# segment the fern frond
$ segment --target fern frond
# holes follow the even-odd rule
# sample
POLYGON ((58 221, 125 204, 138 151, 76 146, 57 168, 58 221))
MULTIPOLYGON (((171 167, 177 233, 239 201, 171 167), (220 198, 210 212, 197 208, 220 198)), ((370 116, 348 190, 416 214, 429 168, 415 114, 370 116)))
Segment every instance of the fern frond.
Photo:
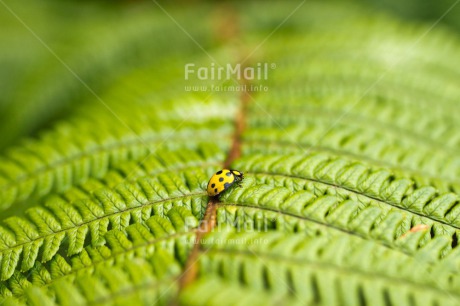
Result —
POLYGON ((354 241, 343 237, 330 239, 319 237, 308 237, 302 234, 283 235, 279 233, 238 233, 221 231, 209 235, 200 262, 202 279, 214 275, 253 290, 264 290, 287 295, 300 301, 322 305, 354 305, 362 303, 370 305, 399 304, 426 305, 426 301, 441 305, 456 305, 460 301, 458 276, 403 254, 384 248, 370 241, 354 241))
POLYGON ((449 255, 453 247, 453 238, 457 237, 458 231, 428 219, 396 210, 392 207, 376 205, 372 203, 363 203, 357 200, 347 199, 340 199, 339 193, 333 195, 323 194, 316 195, 311 191, 302 189, 302 185, 298 185, 299 190, 293 191, 288 187, 270 186, 271 181, 265 181, 263 185, 256 184, 246 187, 244 191, 236 191, 224 198, 218 210, 218 220, 220 224, 229 224, 240 230, 251 230, 262 231, 273 230, 293 233, 302 232, 310 236, 316 235, 345 237, 350 236, 373 240, 389 248, 397 250, 403 253, 412 254, 431 251, 429 258, 432 262, 449 255), (424 224, 429 226, 427 230, 416 233, 410 233, 411 228, 418 224, 424 224), (436 243, 440 246, 435 248, 436 243))
POLYGON ((64 305, 97 304, 120 304, 133 303, 137 305, 147 305, 152 303, 160 305, 166 304, 172 300, 177 293, 178 288, 173 282, 181 270, 179 265, 170 254, 159 250, 149 258, 133 258, 109 269, 105 268, 96 270, 94 274, 78 275, 73 282, 63 278, 44 290, 32 285, 26 289, 24 299, 9 298, 5 300, 4 305, 42 305, 64 305))
POLYGON ((155 179, 147 178, 139 179, 135 184, 125 183, 110 191, 105 189, 94 192, 94 197, 77 200, 71 203, 58 198, 47 203, 45 207, 30 208, 26 213, 27 218, 12 217, 5 220, 5 226, 0 227, 2 242, 0 249, 2 267, 1 280, 6 280, 13 274, 15 269, 26 271, 33 267, 37 260, 44 262, 48 261, 61 249, 69 255, 80 253, 87 238, 92 245, 102 245, 106 240, 104 236, 109 228, 123 230, 132 222, 142 223, 152 215, 164 216, 172 207, 181 206, 188 207, 198 219, 202 217, 207 203, 207 196, 203 190, 203 183, 207 177, 200 171, 193 171, 178 174, 168 173, 158 175, 155 179))
POLYGON ((259 156, 249 156, 241 161, 238 167, 243 167, 256 174, 261 174, 259 181, 263 183, 266 176, 278 176, 280 181, 297 179, 304 182, 305 187, 317 194, 335 194, 340 193, 339 197, 353 199, 363 204, 371 202, 378 206, 391 206, 418 216, 422 219, 429 219, 447 229, 451 227, 451 232, 457 230, 460 225, 458 221, 459 207, 459 196, 454 193, 439 194, 436 189, 430 186, 417 186, 414 181, 406 177, 395 177, 390 171, 365 167, 361 164, 340 158, 331 158, 325 154, 310 154, 309 156, 295 155, 284 157, 274 156, 261 159, 259 156))
POLYGON ((37 264, 31 271, 25 272, 16 271, 11 278, 1 283, 4 289, 3 298, 11 296, 22 298, 30 286, 47 287, 64 279, 68 282, 73 282, 76 278, 86 275, 93 275, 99 271, 110 269, 115 266, 141 258, 150 258, 160 251, 175 258, 182 267, 194 243, 195 230, 198 225, 198 220, 192 214, 190 210, 184 207, 173 207, 163 216, 156 215, 144 221, 144 225, 137 223, 126 227, 123 231, 117 230, 111 230, 105 236, 107 242, 104 246, 87 247, 79 254, 66 259, 58 254, 45 265, 37 264))
POLYGON ((420 145, 418 141, 402 139, 401 134, 382 135, 383 131, 388 131, 388 129, 380 129, 373 131, 367 128, 338 124, 331 128, 331 122, 314 122, 308 126, 294 125, 269 128, 261 127, 249 131, 244 135, 249 144, 258 145, 258 152, 273 148, 280 153, 284 150, 298 154, 303 153, 311 148, 327 151, 341 155, 347 155, 362 160, 366 160, 379 165, 396 169, 400 171, 431 176, 435 178, 445 179, 456 182, 457 190, 459 185, 458 178, 460 161, 454 151, 443 149, 439 146, 427 145, 420 145), (321 142, 312 142, 311 139, 321 139, 321 142))
MULTIPOLYGON (((160 174, 188 172, 203 172, 209 175, 219 166, 223 157, 222 151, 218 147, 211 144, 206 144, 196 148, 196 150, 182 148, 175 150, 169 150, 163 149, 156 151, 154 155, 150 155, 146 157, 139 162, 131 161, 122 162, 111 169, 101 179, 91 179, 79 185, 73 187, 60 194, 59 196, 70 202, 76 201, 84 198, 91 197, 95 191, 110 188, 128 182, 134 183, 141 178, 160 175, 160 174)), ((56 193, 52 195, 44 197, 43 202, 45 203, 56 197, 56 193)))
MULTIPOLYGON (((114 139, 113 128, 109 130, 98 129, 97 134, 93 131, 86 131, 88 127, 79 131, 79 135, 84 135, 84 140, 72 135, 69 140, 62 133, 52 133, 53 137, 40 143, 32 143, 23 148, 18 148, 10 152, 10 157, 3 159, 0 168, 1 179, 0 184, 1 207, 5 209, 17 201, 23 201, 32 197, 41 197, 51 192, 62 192, 74 185, 80 184, 91 177, 100 178, 105 175, 111 167, 115 167, 125 160, 140 161, 144 158, 159 145, 173 147, 162 143, 168 130, 164 124, 159 124, 157 132, 153 133, 154 128, 150 127, 138 136, 130 132, 123 132, 124 127, 119 128, 122 134, 114 139), (61 144, 57 146, 56 139, 60 139, 61 144), (58 151, 54 148, 63 149, 58 151), (67 144, 65 149, 63 143, 67 144)), ((194 127, 189 125, 175 132, 175 139, 187 139, 187 148, 194 148, 206 146, 206 139, 209 139, 211 132, 205 123, 194 127), (189 139, 193 135, 193 142, 189 139)), ((221 126, 223 135, 230 132, 229 125, 224 122, 221 126)), ((219 129, 216 122, 209 123, 215 128, 219 129)), ((221 143, 225 146, 225 137, 221 143)), ((174 128, 173 124, 168 128, 174 128)))

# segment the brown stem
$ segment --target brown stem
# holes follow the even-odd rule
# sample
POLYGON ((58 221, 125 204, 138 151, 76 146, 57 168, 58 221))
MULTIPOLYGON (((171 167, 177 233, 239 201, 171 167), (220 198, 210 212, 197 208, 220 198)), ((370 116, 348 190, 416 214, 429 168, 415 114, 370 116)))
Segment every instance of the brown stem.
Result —
POLYGON ((180 290, 182 289, 191 283, 196 279, 198 272, 198 260, 200 248, 201 241, 204 235, 209 232, 215 227, 216 223, 216 217, 217 204, 218 200, 217 197, 210 197, 203 220, 201 221, 200 226, 195 237, 194 247, 191 252, 187 260, 184 271, 182 275, 179 280, 179 284, 180 290))
MULTIPOLYGON (((246 125, 245 119, 245 115, 247 110, 247 106, 250 100, 250 95, 246 91, 242 91, 240 98, 240 107, 236 117, 235 124, 235 133, 234 133, 232 146, 226 160, 223 165, 225 169, 230 167, 234 160, 238 159, 241 155, 241 137, 246 125)), ((249 85, 247 79, 243 79, 241 86, 249 85)))
MULTIPOLYGON (((180 291, 194 281, 198 275, 198 263, 200 252, 200 246, 204 235, 212 231, 216 224, 217 218, 217 208, 219 201, 218 196, 214 197, 210 197, 205 214, 196 235, 194 247, 191 252, 187 260, 184 271, 179 280, 180 291)), ((241 137, 245 127, 245 115, 248 104, 250 100, 250 96, 246 91, 242 91, 240 98, 240 102, 241 104, 235 120, 235 132, 233 138, 232 146, 226 159, 223 165, 225 168, 229 168, 233 161, 240 157, 241 153, 241 137)), ((247 80, 244 81, 243 85, 247 84, 247 80)))
MULTIPOLYGON (((217 222, 217 208, 219 201, 218 195, 215 197, 210 197, 205 214, 196 235, 194 247, 191 252, 187 260, 184 271, 179 280, 180 291, 181 290, 193 282, 194 282, 198 275, 199 265, 200 246, 203 238, 206 234, 212 231, 217 222)), ((232 145, 226 159, 223 164, 223 168, 229 168, 233 162, 241 156, 241 150, 242 134, 246 126, 245 117, 248 104, 251 98, 248 92, 242 89, 240 97, 240 106, 235 119, 235 131, 233 137, 232 145)), ((228 18, 223 21, 225 23, 223 28, 231 26, 236 28, 232 31, 228 31, 233 34, 238 33, 236 22, 230 22, 228 18)), ((249 82, 247 79, 243 79, 239 85, 249 87, 249 82)), ((231 21, 235 21, 237 18, 233 15, 231 21)), ((228 42, 229 37, 225 37, 228 42)))

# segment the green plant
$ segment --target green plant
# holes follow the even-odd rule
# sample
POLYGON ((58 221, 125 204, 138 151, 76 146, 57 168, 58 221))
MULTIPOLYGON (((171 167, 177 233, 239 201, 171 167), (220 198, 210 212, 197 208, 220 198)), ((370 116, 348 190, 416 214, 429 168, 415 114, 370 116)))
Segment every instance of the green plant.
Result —
MULTIPOLYGON (((400 22, 352 3, 308 2, 286 20, 298 4, 289 2, 270 3, 262 10, 259 3, 203 4, 186 10, 165 7, 202 47, 209 50, 212 61, 161 9, 141 11, 151 3, 112 7, 101 4, 51 3, 35 6, 36 16, 54 16, 78 7, 83 17, 70 21, 63 15, 36 32, 54 37, 49 47, 71 70, 70 76, 58 59, 39 54, 40 44, 26 51, 32 59, 53 62, 30 74, 37 82, 24 82, 22 91, 9 87, 0 103, 2 118, 17 117, 2 122, 1 133, 11 135, 0 143, 4 149, 0 165, 0 206, 3 214, 0 230, 0 297, 5 305, 153 304, 216 305, 292 304, 331 305, 456 305, 460 303, 460 256, 457 244, 459 232, 460 146, 458 112, 459 40, 446 29, 400 22), (184 90, 189 85, 213 86, 213 81, 183 80, 185 63, 207 66, 213 61, 223 64, 242 62, 249 67, 261 62, 272 64, 266 80, 241 80, 239 85, 263 85, 269 91, 249 92, 205 92, 184 90), (206 196, 206 183, 216 170, 230 166, 246 173, 241 188, 233 188, 217 199, 206 196), (62 47, 56 42, 64 29, 69 43, 62 47), (48 112, 17 113, 33 105, 48 112), (72 79, 74 72, 84 83, 72 79)), ((1 2, 32 28, 34 20, 23 17, 20 4, 1 2)), ((23 76, 20 72, 6 84, 18 84, 23 76)), ((11 25, 23 26, 5 9, 11 25)), ((22 54, 9 53, 19 64, 22 54)), ((228 79, 225 86, 238 84, 228 79)))

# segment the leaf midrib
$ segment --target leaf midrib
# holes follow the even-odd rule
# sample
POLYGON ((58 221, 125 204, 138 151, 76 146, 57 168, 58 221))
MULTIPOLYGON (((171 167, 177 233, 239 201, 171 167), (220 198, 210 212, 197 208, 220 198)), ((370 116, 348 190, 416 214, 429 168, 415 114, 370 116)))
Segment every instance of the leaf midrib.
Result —
MULTIPOLYGON (((173 285, 177 280, 177 276, 173 275, 166 278, 162 278, 159 280, 152 280, 147 284, 144 282, 140 284, 135 284, 129 287, 130 288, 125 288, 114 293, 100 297, 92 301, 88 301, 88 305, 93 305, 104 304, 109 301, 119 296, 123 296, 133 294, 140 291, 144 290, 153 289, 160 287, 163 285, 168 285, 166 292, 170 290, 173 285)), ((155 302, 158 302, 158 298, 155 302)), ((164 292, 160 297, 161 298, 164 292)))
MULTIPOLYGON (((431 150, 435 149, 444 152, 444 150, 456 155, 460 154, 460 149, 457 147, 447 146, 445 141, 441 142, 434 139, 423 134, 407 129, 407 127, 398 126, 394 123, 390 124, 369 116, 359 115, 352 113, 348 113, 346 116, 341 118, 341 123, 345 121, 348 126, 354 126, 360 128, 364 126, 368 129, 372 129, 380 133, 392 134, 391 137, 412 139, 412 140, 424 145, 431 150)), ((290 120, 289 124, 281 124, 282 128, 298 127, 296 128, 307 127, 308 123, 302 119, 293 115, 308 111, 309 116, 312 116, 308 122, 322 122, 322 118, 318 118, 318 116, 331 117, 326 119, 339 118, 343 113, 343 111, 336 111, 332 109, 328 109, 319 107, 312 107, 304 108, 298 107, 298 109, 285 107, 281 114, 272 115, 276 123, 267 124, 263 127, 273 127, 274 125, 278 128, 280 127, 279 118, 286 118, 290 120), (292 116, 286 115, 290 112, 292 116)))
MULTIPOLYGON (((86 157, 90 157, 99 153, 112 151, 124 147, 129 147, 134 145, 145 144, 145 142, 150 142, 161 141, 162 137, 155 136, 157 137, 149 137, 141 139, 130 139, 127 141, 121 141, 114 144, 98 146, 98 147, 86 151, 82 150, 80 153, 61 159, 57 162, 49 164, 43 158, 32 151, 28 150, 28 152, 45 164, 29 173, 27 172, 20 176, 14 179, 10 179, 10 183, 3 185, 0 189, 0 193, 23 182, 29 178, 38 176, 48 171, 54 171, 55 169, 67 164, 70 164, 75 161, 86 157)), ((202 138, 206 140, 209 139, 209 135, 215 132, 208 129, 203 129, 206 133, 200 133, 199 136, 208 136, 202 138)), ((184 136, 190 143, 190 130, 179 137, 174 137, 174 139, 182 139, 184 136)), ((17 162, 16 160, 9 158, 8 161, 14 163, 23 170, 26 170, 23 165, 17 162)), ((153 153, 147 145, 148 155, 153 153)), ((199 137, 194 133, 194 141, 199 137)), ((180 130, 174 135, 181 134, 180 130)), ((221 139, 225 139, 224 134, 221 139)), ((203 139, 198 139, 198 142, 203 139)))
POLYGON ((343 190, 354 194, 358 196, 362 196, 372 201, 375 201, 382 204, 391 206, 395 208, 418 216, 424 218, 431 220, 432 222, 436 222, 458 230, 460 229, 460 226, 450 224, 445 221, 431 216, 423 215, 422 213, 416 212, 407 208, 402 207, 398 206, 398 204, 390 202, 387 202, 374 196, 364 194, 350 188, 323 181, 316 179, 303 177, 295 175, 291 175, 278 173, 264 172, 259 172, 249 171, 245 173, 247 173, 264 175, 269 176, 277 176, 286 178, 299 179, 313 182, 326 185, 334 188, 343 190))
POLYGON ((101 260, 96 260, 92 261, 90 265, 83 266, 79 268, 72 268, 71 272, 51 279, 51 282, 47 283, 43 287, 49 286, 60 279, 64 279, 83 270, 89 269, 105 262, 115 258, 120 255, 145 247, 155 244, 162 241, 166 241, 170 240, 191 234, 196 233, 197 229, 196 228, 186 232, 177 232, 173 234, 161 237, 151 240, 145 242, 141 244, 134 244, 134 242, 132 247, 127 249, 125 247, 122 251, 118 252, 114 252, 111 249, 111 256, 105 257, 101 260))
POLYGON ((144 204, 138 206, 132 207, 128 207, 127 209, 115 212, 109 214, 105 214, 102 216, 89 221, 85 221, 77 224, 73 227, 59 230, 60 231, 54 231, 45 235, 31 239, 31 240, 3 249, 0 249, 0 254, 9 250, 24 246, 24 245, 32 243, 38 240, 45 239, 50 236, 51 236, 77 228, 79 228, 93 222, 96 222, 100 220, 117 214, 121 214, 127 212, 147 206, 174 200, 181 199, 189 197, 202 196, 207 196, 206 192, 200 192, 198 193, 192 193, 184 195, 169 198, 156 201, 148 201, 144 204))
POLYGON ((391 244, 387 243, 383 240, 378 240, 371 237, 373 236, 367 236, 363 235, 358 232, 351 231, 344 228, 341 228, 333 224, 326 223, 316 219, 314 219, 308 216, 302 216, 292 213, 280 210, 270 207, 262 206, 258 206, 242 203, 229 203, 225 202, 218 205, 221 207, 232 206, 239 207, 256 209, 278 213, 282 215, 303 220, 309 221, 320 225, 327 228, 331 228, 338 231, 351 235, 358 237, 366 241, 370 238, 374 241, 378 242, 386 248, 398 251, 406 255, 412 255, 414 254, 403 248, 398 248, 391 244))
POLYGON ((376 165, 387 167, 391 169, 395 169, 397 171, 413 173, 422 177, 433 178, 431 179, 439 180, 446 184, 460 184, 460 180, 456 177, 452 176, 453 177, 442 176, 427 172, 417 169, 413 169, 405 166, 391 163, 382 159, 375 159, 367 155, 354 152, 340 148, 336 148, 317 144, 318 143, 299 142, 295 142, 287 140, 271 139, 267 138, 263 139, 248 138, 243 141, 247 144, 252 143, 256 145, 275 145, 280 148, 287 147, 294 147, 298 149, 302 149, 302 153, 307 152, 312 149, 325 152, 330 152, 339 156, 349 156, 354 158, 358 161, 366 161, 376 165), (304 149, 302 145, 307 146, 304 149))

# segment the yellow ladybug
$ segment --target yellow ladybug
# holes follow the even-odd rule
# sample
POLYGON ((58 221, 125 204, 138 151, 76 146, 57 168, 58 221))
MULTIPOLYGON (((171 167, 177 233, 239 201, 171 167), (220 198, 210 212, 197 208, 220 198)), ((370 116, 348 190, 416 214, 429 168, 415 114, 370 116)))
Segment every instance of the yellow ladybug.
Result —
POLYGON ((208 196, 216 196, 229 188, 235 183, 239 186, 244 177, 242 172, 237 170, 227 169, 222 169, 217 172, 213 175, 208 183, 207 192, 208 196))

